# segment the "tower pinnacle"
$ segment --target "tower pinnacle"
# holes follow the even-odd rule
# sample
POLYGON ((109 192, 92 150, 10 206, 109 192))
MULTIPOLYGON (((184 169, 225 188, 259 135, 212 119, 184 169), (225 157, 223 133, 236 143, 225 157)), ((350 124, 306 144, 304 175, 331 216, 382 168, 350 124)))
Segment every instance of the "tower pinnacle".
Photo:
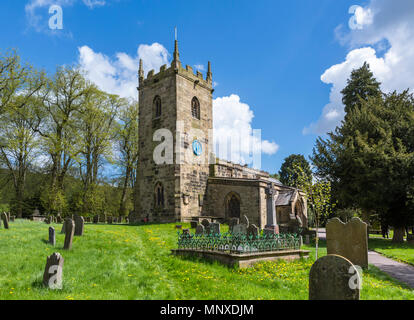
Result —
POLYGON ((139 64, 139 70, 138 74, 139 76, 139 80, 140 82, 144 80, 144 76, 143 63, 142 59, 140 59, 139 64))

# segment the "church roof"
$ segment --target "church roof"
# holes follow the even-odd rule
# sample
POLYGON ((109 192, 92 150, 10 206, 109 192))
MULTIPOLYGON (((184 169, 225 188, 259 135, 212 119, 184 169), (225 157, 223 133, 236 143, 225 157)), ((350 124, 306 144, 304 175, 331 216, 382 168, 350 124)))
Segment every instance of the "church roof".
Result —
POLYGON ((295 200, 295 198, 297 191, 296 189, 292 189, 286 192, 280 193, 279 193, 278 197, 277 197, 275 205, 278 206, 285 206, 290 205, 291 202, 295 200))

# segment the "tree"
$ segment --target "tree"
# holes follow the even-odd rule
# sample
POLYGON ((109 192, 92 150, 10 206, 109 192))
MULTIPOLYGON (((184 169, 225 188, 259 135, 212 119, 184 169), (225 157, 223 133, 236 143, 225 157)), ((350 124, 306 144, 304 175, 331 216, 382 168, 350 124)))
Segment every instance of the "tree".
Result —
POLYGON ((363 66, 360 68, 352 71, 350 79, 347 80, 347 85, 341 92, 343 96, 342 101, 345 107, 345 113, 348 114, 357 108, 361 106, 361 101, 366 101, 370 97, 379 97, 383 94, 380 89, 380 84, 374 77, 367 62, 365 62, 363 66))
POLYGON ((279 172, 280 177, 280 181, 285 185, 293 187, 299 187, 299 175, 304 174, 303 178, 308 180, 308 183, 312 178, 312 174, 309 163, 303 155, 297 154, 293 154, 284 159, 283 163, 279 172))
POLYGON ((413 165, 414 143, 414 98, 406 91, 400 94, 392 93, 387 95, 368 97, 366 101, 361 99, 359 108, 350 111, 342 126, 336 130, 335 134, 330 135, 331 140, 323 143, 319 140, 313 158, 320 175, 323 171, 326 177, 330 177, 338 187, 341 201, 346 204, 361 208, 367 212, 377 212, 383 220, 389 221, 395 230, 393 241, 398 242, 403 241, 404 228, 413 223, 414 215, 411 204, 414 172, 413 165))
POLYGON ((318 231, 320 224, 321 219, 327 217, 331 214, 336 203, 332 201, 331 196, 331 182, 321 179, 313 181, 312 176, 310 180, 307 172, 306 173, 300 165, 296 163, 292 164, 292 168, 297 175, 296 176, 297 187, 306 193, 308 205, 311 209, 314 215, 316 228, 316 260, 318 257, 318 231))
POLYGON ((44 87, 46 79, 44 73, 34 70, 32 66, 28 65, 22 66, 20 58, 15 50, 12 50, 0 57, 0 115, 10 108, 15 110, 27 105, 30 99, 40 91, 44 87), (15 98, 19 95, 19 99, 15 98))
POLYGON ((120 123, 118 137, 118 144, 120 155, 119 163, 123 170, 124 176, 123 175, 122 193, 120 203, 120 215, 127 215, 127 196, 129 187, 133 188, 133 184, 135 180, 135 176, 138 156, 138 115, 139 107, 137 101, 130 101, 128 105, 122 111, 120 115, 120 123))
MULTIPOLYGON (((39 138, 35 131, 31 129, 36 121, 33 115, 32 110, 30 105, 25 104, 17 110, 9 108, 0 115, 0 163, 4 163, 8 170, 12 180, 14 189, 14 202, 11 209, 16 212, 18 218, 22 218, 23 212, 23 206, 25 194, 26 178, 28 170, 32 166, 39 149, 39 138)), ((13 97, 13 100, 25 99, 25 97, 13 97)))
POLYGON ((379 87, 380 83, 375 80, 367 62, 361 68, 352 71, 350 79, 347 80, 347 85, 342 91, 346 114, 344 120, 333 132, 329 132, 327 140, 319 137, 316 142, 311 160, 315 168, 315 175, 320 178, 325 179, 331 182, 333 199, 338 202, 339 208, 355 208, 356 205, 364 210, 365 221, 368 221, 368 213, 374 209, 369 205, 372 203, 366 191, 361 193, 361 186, 358 181, 360 167, 358 163, 354 161, 354 148, 351 142, 355 140, 355 135, 360 128, 354 126, 349 123, 349 117, 361 110, 361 104, 365 101, 370 98, 382 99, 382 94, 379 87))
POLYGON ((109 95, 99 90, 95 87, 91 86, 85 95, 84 103, 82 105, 78 122, 78 133, 80 137, 80 154, 77 160, 79 167, 79 174, 83 182, 84 187, 83 194, 84 195, 83 202, 84 207, 82 212, 91 212, 93 205, 93 195, 96 194, 98 181, 99 170, 105 162, 113 163, 113 141, 117 132, 115 118, 117 117, 119 108, 125 104, 124 100, 115 95, 109 95))
POLYGON ((36 127, 36 131, 41 135, 43 143, 43 147, 51 162, 49 170, 50 174, 50 188, 42 198, 49 203, 45 207, 49 209, 60 207, 65 202, 62 198, 63 194, 63 184, 66 175, 78 156, 81 150, 79 132, 78 134, 77 120, 82 109, 86 93, 90 88, 80 70, 73 67, 59 67, 53 78, 48 84, 40 97, 36 109, 36 114, 39 125, 36 127), (62 204, 58 205, 54 203, 56 201, 62 204))

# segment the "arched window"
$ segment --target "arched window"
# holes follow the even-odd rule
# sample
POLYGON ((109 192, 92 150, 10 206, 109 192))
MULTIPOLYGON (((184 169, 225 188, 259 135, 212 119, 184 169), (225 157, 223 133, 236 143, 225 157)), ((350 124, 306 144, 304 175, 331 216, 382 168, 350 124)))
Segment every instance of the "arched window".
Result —
POLYGON ((200 120, 200 105, 199 100, 195 97, 192 99, 191 106, 192 117, 196 119, 200 120))
POLYGON ((227 218, 239 218, 240 220, 240 196, 233 192, 231 192, 226 196, 225 201, 225 206, 226 214, 227 218))
POLYGON ((162 184, 161 183, 157 183, 154 192, 154 203, 156 208, 163 208, 164 206, 164 189, 162 184))
POLYGON ((157 95, 154 99, 155 116, 155 118, 157 118, 161 117, 162 110, 161 105, 161 98, 158 96, 157 95))

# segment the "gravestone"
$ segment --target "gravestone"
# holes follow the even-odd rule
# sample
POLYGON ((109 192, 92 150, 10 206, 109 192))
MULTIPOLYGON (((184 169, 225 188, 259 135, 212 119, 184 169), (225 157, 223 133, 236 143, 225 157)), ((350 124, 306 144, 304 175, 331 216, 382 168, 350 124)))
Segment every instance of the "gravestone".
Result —
POLYGON ((361 218, 353 217, 348 223, 344 224, 340 219, 336 218, 329 220, 326 226, 327 254, 334 254, 342 256, 349 260, 355 265, 362 267, 368 267, 368 257, 367 224, 360 219, 361 218))
POLYGON ((259 236, 259 229, 256 225, 252 224, 253 225, 249 225, 249 227, 247 229, 247 235, 250 239, 250 237, 254 240, 258 238, 259 236))
POLYGON ((210 224, 207 231, 209 235, 210 234, 219 235, 220 233, 220 223, 216 222, 212 223, 210 223, 210 224))
POLYGON ((99 215, 95 215, 93 218, 93 223, 95 224, 99 223, 99 215))
POLYGON ((244 224, 239 224, 234 226, 233 225, 233 229, 232 234, 235 235, 246 235, 247 233, 247 226, 244 224))
POLYGON ((53 217, 50 216, 46 217, 45 222, 47 224, 51 224, 52 220, 52 218, 53 217))
POLYGON ((274 227, 270 227, 272 228, 267 228, 263 229, 263 235, 264 235, 269 238, 270 237, 274 237, 278 234, 277 229, 276 231, 274 227))
POLYGON ((1 215, 1 220, 3 221, 3 225, 5 229, 9 229, 8 217, 6 213, 3 212, 1 215))
POLYGON ((84 218, 82 216, 76 215, 75 216, 75 228, 74 235, 77 236, 81 236, 83 235, 84 227, 84 218))
POLYGON ((231 218, 229 222, 229 232, 232 232, 234 226, 238 224, 239 224, 239 218, 231 218))
POLYGON ((64 260, 60 253, 53 253, 52 255, 48 256, 43 277, 43 284, 50 289, 62 289, 62 280, 63 268, 64 260))
POLYGON ((72 247, 73 238, 75 229, 75 224, 73 220, 68 218, 69 219, 66 219, 64 224, 65 226, 65 232, 64 249, 66 250, 70 250, 72 247))
POLYGON ((309 300, 359 300, 360 294, 361 275, 359 273, 356 267, 347 259, 341 256, 335 255, 327 255, 319 259, 312 265, 309 276, 309 300))
POLYGON ((210 225, 210 221, 206 219, 203 219, 201 222, 202 225, 206 228, 210 225))
POLYGON ((63 222, 62 218, 59 214, 56 218, 56 222, 60 224, 61 223, 63 222))
POLYGON ((191 221, 190 224, 191 224, 191 228, 196 228, 198 224, 198 222, 196 221, 191 221))
POLYGON ((205 229, 203 225, 199 224, 200 225, 197 225, 195 233, 197 235, 203 235, 205 233, 205 229))
POLYGON ((51 245, 55 246, 56 242, 55 231, 54 227, 49 227, 49 241, 48 241, 51 245))

